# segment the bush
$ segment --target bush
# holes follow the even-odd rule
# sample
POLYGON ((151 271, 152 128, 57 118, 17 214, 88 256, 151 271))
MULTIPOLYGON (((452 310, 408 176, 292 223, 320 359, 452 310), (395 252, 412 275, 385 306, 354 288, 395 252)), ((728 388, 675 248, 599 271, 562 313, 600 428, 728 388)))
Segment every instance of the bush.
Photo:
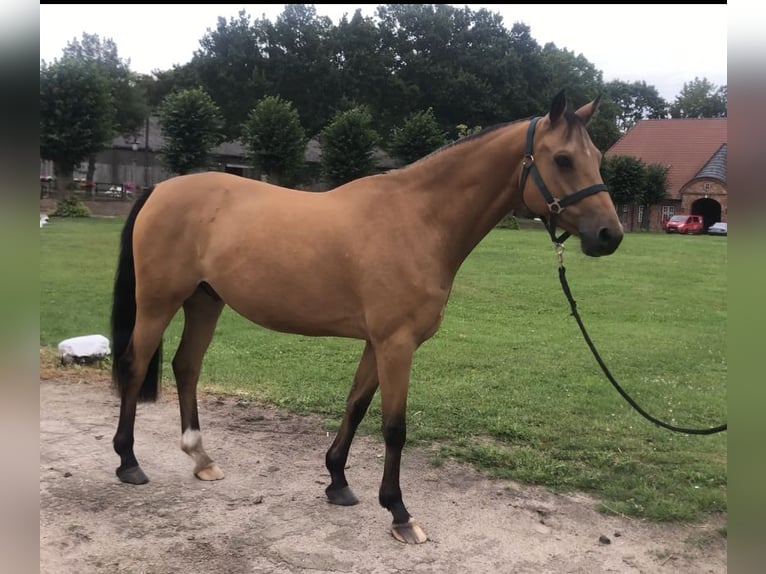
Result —
POLYGON ((332 122, 323 129, 319 137, 322 148, 321 162, 323 177, 328 185, 335 187, 370 174, 374 171, 374 162, 372 156, 374 146, 378 143, 379 137, 373 126, 373 120, 368 110, 364 107, 356 107, 343 112, 337 112, 332 122))
POLYGON ((519 230, 519 225, 514 215, 508 214, 497 224, 497 228, 510 229, 519 230))
POLYGON ((90 210, 84 205, 73 195, 70 195, 57 202, 57 209, 50 215, 57 217, 90 217, 90 210))

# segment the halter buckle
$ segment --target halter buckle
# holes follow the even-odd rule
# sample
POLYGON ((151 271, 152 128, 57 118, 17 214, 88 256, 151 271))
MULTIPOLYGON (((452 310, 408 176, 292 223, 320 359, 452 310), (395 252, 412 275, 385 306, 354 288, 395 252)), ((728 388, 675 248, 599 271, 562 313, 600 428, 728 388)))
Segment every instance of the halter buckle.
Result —
POLYGON ((530 153, 531 154, 526 154, 522 163, 522 166, 525 168, 532 167, 530 166, 534 164, 534 156, 530 153))
POLYGON ((558 198, 555 198, 547 204, 551 213, 555 214, 559 214, 563 209, 563 208, 560 204, 558 198))

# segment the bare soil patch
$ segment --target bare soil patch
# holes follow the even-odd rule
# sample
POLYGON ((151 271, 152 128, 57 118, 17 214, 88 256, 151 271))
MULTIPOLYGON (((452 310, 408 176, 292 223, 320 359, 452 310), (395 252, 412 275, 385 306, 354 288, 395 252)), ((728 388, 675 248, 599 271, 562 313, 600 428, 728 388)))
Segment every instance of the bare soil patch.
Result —
POLYGON ((429 463, 426 451, 405 448, 401 482, 407 506, 429 535, 429 541, 419 546, 403 546, 389 534, 390 515, 377 502, 384 452, 381 437, 358 436, 352 446, 347 476, 361 503, 353 507, 336 507, 325 502, 324 489, 329 479, 323 457, 332 440, 318 417, 298 417, 238 397, 206 395, 199 397, 204 445, 227 475, 223 481, 203 482, 193 476, 191 459, 180 450, 180 422, 176 395, 168 392, 155 404, 140 404, 136 425, 136 454, 151 481, 143 486, 121 484, 113 472, 119 461, 110 444, 118 418, 119 401, 110 391, 107 372, 92 368, 57 369, 49 365, 40 370, 40 572, 53 574, 102 572, 115 573, 354 573, 377 574, 397 572, 482 574, 495 573, 726 573, 727 541, 717 530, 725 525, 725 516, 703 525, 664 525, 599 514, 592 498, 582 495, 560 495, 508 481, 488 479, 468 466, 451 461, 437 468, 429 463))

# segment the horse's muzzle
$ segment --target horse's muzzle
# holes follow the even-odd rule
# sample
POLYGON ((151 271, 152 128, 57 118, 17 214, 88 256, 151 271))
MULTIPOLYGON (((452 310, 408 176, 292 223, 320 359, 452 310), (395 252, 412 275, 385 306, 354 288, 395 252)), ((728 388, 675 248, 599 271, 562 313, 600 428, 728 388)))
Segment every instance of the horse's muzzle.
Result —
POLYGON ((619 246, 624 236, 622 226, 616 227, 602 227, 593 231, 581 232, 580 235, 582 252, 592 257, 598 257, 613 254, 619 246))

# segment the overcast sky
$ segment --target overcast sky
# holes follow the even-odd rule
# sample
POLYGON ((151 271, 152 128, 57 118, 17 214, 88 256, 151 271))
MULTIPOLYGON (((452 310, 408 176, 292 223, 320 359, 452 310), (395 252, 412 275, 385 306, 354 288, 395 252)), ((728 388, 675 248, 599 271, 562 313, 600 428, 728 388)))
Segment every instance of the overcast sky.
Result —
MULTIPOLYGON (((473 11, 483 7, 501 14, 507 29, 519 20, 530 26, 532 35, 540 45, 550 42, 584 56, 602 72, 605 80, 644 81, 656 87, 662 97, 672 103, 686 82, 705 77, 717 86, 727 84, 727 28, 728 8, 726 4, 710 5, 569 5, 533 4, 495 5, 467 4, 473 11)), ((215 28, 218 16, 233 17, 243 6, 253 18, 264 16, 274 22, 285 4, 211 5, 75 5, 40 4, 40 58, 49 62, 59 57, 67 42, 87 32, 114 39, 122 58, 130 60, 133 71, 148 73, 156 69, 164 70, 189 61, 208 28, 215 28)), ((373 16, 377 4, 317 4, 317 14, 329 16, 336 24, 345 11, 350 17, 358 7, 364 15, 373 16)))

